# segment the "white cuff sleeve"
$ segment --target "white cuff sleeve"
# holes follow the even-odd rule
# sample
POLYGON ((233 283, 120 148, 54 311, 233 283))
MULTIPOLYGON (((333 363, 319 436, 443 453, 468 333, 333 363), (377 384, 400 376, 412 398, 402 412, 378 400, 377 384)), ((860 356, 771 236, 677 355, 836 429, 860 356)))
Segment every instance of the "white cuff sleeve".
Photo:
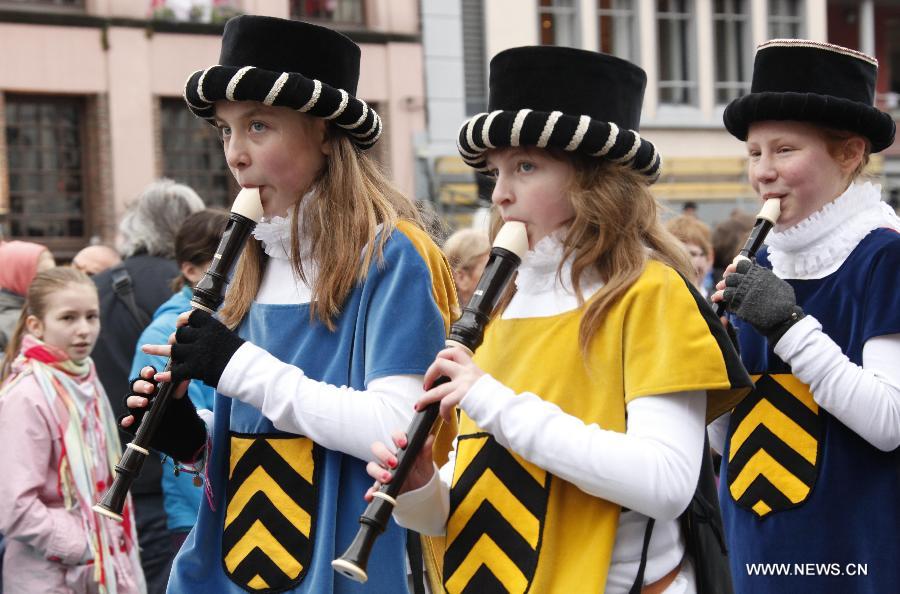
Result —
POLYGON ((446 526, 449 515, 449 490, 452 477, 453 460, 451 452, 451 460, 439 471, 435 464, 435 471, 429 483, 416 490, 405 493, 397 497, 397 504, 394 510, 394 518, 400 526, 428 535, 437 536, 445 534, 446 526))
POLYGON ((822 331, 821 324, 811 316, 806 316, 788 330, 774 348, 774 353, 790 365, 794 376, 809 385, 815 401, 836 418, 879 450, 890 451, 900 447, 900 370, 896 364, 900 359, 900 335, 895 334, 873 338, 866 342, 863 349, 863 366, 851 362, 832 339, 822 331))
POLYGON ((218 392, 254 406, 280 430, 306 436, 326 448, 342 452, 364 460, 371 459, 371 444, 376 441, 391 443, 391 431, 408 426, 414 413, 413 406, 423 392, 423 376, 409 375, 390 376, 373 380, 364 391, 337 386, 308 378, 298 367, 282 362, 258 346, 245 342, 236 352, 227 365, 218 384, 218 392))
POLYGON ((476 382, 460 403, 461 408, 482 428, 493 435, 498 442, 538 466, 567 481, 589 494, 606 499, 658 520, 672 520, 682 513, 692 498, 698 480, 704 439, 706 393, 701 391, 685 392, 637 398, 627 406, 628 420, 626 433, 604 430, 595 424, 587 424, 534 394, 526 393, 518 394, 486 374, 476 382))

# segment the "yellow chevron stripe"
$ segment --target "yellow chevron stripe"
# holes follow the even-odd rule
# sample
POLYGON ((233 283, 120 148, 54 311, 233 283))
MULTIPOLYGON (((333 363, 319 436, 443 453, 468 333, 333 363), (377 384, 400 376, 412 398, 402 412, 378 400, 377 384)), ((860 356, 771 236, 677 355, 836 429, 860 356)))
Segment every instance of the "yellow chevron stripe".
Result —
POLYGON ((458 455, 464 458, 457 457, 455 469, 460 475, 456 477, 456 481, 462 473, 481 452, 488 441, 488 436, 476 438, 467 438, 464 442, 465 448, 458 448, 458 455))
POLYGON ((261 490, 285 516, 285 521, 289 521, 308 538, 311 528, 311 517, 308 512, 296 504, 292 498, 288 496, 281 486, 261 467, 257 467, 241 485, 228 503, 224 525, 226 529, 241 513, 251 497, 261 490))
POLYGON ((792 502, 797 503, 803 500, 810 491, 809 487, 789 471, 764 450, 760 450, 752 456, 730 486, 730 491, 734 499, 738 500, 757 477, 761 474, 792 502))
POLYGON ((452 543, 468 523, 483 501, 489 501, 498 511, 526 540, 532 548, 536 548, 539 540, 540 532, 540 522, 489 468, 485 473, 481 476, 453 513, 447 527, 447 544, 452 543))
POLYGON ((302 566, 275 538, 271 533, 258 519, 246 533, 226 555, 224 561, 229 572, 233 572, 244 558, 257 547, 266 555, 291 579, 295 578, 302 571, 302 566))
POLYGON ((446 582, 446 589, 451 594, 455 594, 463 590, 481 566, 485 565, 511 593, 524 593, 528 585, 528 580, 518 568, 491 538, 486 535, 482 535, 471 551, 453 574, 446 582))
POLYGON ((752 506, 752 508, 757 514, 757 515, 761 517, 771 512, 772 510, 770 506, 761 500, 752 506))
POLYGON ((791 374, 773 374, 770 377, 801 402, 814 413, 818 414, 819 406, 814 400, 808 385, 802 382, 791 374))
POLYGON ((729 462, 733 459, 740 447, 758 425, 762 425, 769 429, 775 435, 812 464, 816 463, 817 441, 795 422, 768 401, 764 399, 759 401, 740 423, 732 436, 729 455, 729 462))
POLYGON ((312 462, 312 452, 314 445, 313 441, 307 438, 293 438, 289 439, 267 439, 268 444, 272 446, 275 451, 301 476, 309 483, 313 482, 314 465, 312 462))
POLYGON ((255 440, 254 438, 243 438, 232 436, 230 443, 230 457, 229 478, 231 477, 237 464, 255 440))
POLYGON ((510 451, 515 460, 533 477, 538 484, 542 486, 545 484, 547 472, 539 467, 526 461, 515 453, 510 451))
POLYGON ((247 584, 248 587, 258 590, 263 589, 269 588, 269 586, 261 576, 257 574, 247 584))

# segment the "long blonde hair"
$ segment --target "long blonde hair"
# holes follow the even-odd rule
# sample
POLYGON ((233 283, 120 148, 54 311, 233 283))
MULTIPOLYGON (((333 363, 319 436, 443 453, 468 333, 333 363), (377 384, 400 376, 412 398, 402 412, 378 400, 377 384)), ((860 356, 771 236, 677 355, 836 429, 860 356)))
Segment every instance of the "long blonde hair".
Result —
MULTIPOLYGON (((326 163, 314 184, 316 191, 308 196, 309 204, 301 204, 300 196, 291 211, 291 263, 298 276, 305 281, 309 280, 300 253, 300 231, 296 222, 303 209, 302 232, 309 240, 312 250, 310 257, 317 265, 317 273, 312 285, 311 315, 321 321, 331 330, 344 302, 354 287, 365 278, 373 258, 380 261, 384 244, 399 220, 409 220, 423 227, 423 221, 415 205, 391 183, 372 159, 355 147, 344 134, 329 129, 330 152, 326 157, 326 163), (375 239, 379 224, 381 233, 376 243, 375 239)), ((238 263, 234 279, 220 314, 223 324, 235 328, 247 312, 261 284, 266 258, 260 242, 251 237, 238 263)))
MULTIPOLYGON (((693 267, 681 242, 665 229, 658 217, 658 206, 650 191, 645 177, 626 164, 566 153, 553 149, 545 149, 552 158, 569 160, 574 166, 574 174, 567 189, 575 214, 564 239, 564 252, 556 275, 562 275, 563 263, 574 256, 571 274, 572 285, 579 303, 585 303, 580 281, 591 271, 598 273, 604 284, 591 299, 582 319, 579 331, 580 348, 586 353, 591 339, 602 323, 606 312, 631 286, 640 276, 648 259, 654 259, 670 266, 687 279, 693 274, 693 267)), ((494 235, 500 225, 496 219, 492 229, 494 235)))
POLYGON ((23 337, 26 332, 26 320, 31 315, 43 320, 48 306, 48 297, 53 294, 64 289, 73 284, 80 284, 88 286, 96 291, 95 285, 87 275, 76 269, 69 267, 54 267, 37 274, 29 286, 21 314, 7 345, 2 366, 0 370, 0 385, 4 382, 11 372, 12 364, 21 347, 23 337))

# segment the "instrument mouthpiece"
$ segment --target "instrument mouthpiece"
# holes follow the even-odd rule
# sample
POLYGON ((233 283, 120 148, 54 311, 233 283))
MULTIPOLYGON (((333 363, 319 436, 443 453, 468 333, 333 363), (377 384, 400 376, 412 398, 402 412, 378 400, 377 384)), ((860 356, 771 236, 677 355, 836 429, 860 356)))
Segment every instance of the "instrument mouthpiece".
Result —
POLYGON ((251 220, 255 223, 259 222, 263 215, 263 211, 259 192, 259 188, 242 188, 235 200, 231 209, 232 212, 239 214, 251 220))
POLYGON ((773 224, 776 224, 781 212, 780 198, 771 198, 766 200, 757 216, 757 219, 763 219, 767 220, 773 224))
POLYGON ((507 250, 515 254, 521 259, 529 249, 527 233, 526 227, 524 223, 517 221, 511 221, 504 224, 499 231, 496 236, 492 247, 499 247, 507 250))

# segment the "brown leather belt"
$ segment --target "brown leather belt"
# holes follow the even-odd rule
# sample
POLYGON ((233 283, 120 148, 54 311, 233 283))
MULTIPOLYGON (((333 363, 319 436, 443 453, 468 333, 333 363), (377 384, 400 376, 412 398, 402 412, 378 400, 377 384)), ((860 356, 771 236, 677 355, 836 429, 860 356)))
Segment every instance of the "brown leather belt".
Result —
POLYGON ((680 563, 663 577, 653 583, 643 586, 641 590, 641 594, 660 594, 665 591, 668 586, 675 580, 681 569, 683 563, 680 563))

